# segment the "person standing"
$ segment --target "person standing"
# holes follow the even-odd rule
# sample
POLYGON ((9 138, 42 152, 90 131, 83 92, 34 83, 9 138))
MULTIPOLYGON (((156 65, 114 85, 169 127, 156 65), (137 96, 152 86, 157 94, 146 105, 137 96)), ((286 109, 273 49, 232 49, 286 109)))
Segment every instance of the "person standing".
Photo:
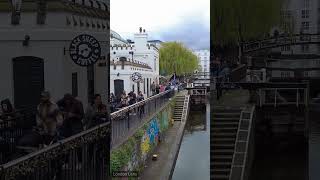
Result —
POLYGON ((82 120, 84 117, 84 112, 82 103, 71 95, 72 94, 65 94, 63 99, 62 99, 57 102, 58 106, 63 113, 64 115, 64 122, 63 126, 64 136, 67 137, 71 136, 80 132, 83 131, 83 125, 82 120))
POLYGON ((156 89, 156 87, 154 81, 153 81, 151 85, 152 96, 153 95, 155 95, 156 89))
MULTIPOLYGON (((142 92, 140 90, 137 97, 137 102, 140 102, 144 100, 144 96, 142 92)), ((144 113, 144 105, 141 105, 138 109, 139 114, 141 118, 142 113, 143 115, 144 113)))
POLYGON ((158 83, 156 86, 156 94, 159 94, 160 92, 160 87, 158 83))
POLYGON ((43 130, 45 138, 44 140, 44 144, 49 144, 54 138, 59 136, 56 128, 62 126, 63 122, 63 120, 62 116, 59 111, 58 105, 51 101, 49 92, 46 91, 41 93, 41 96, 40 103, 37 107, 37 113, 36 117, 37 127, 43 130))
POLYGON ((86 129, 88 129, 104 122, 101 120, 106 116, 107 110, 107 109, 106 105, 102 103, 101 96, 100 94, 96 94, 92 102, 88 107, 86 110, 85 116, 85 120, 84 124, 86 125, 86 129))

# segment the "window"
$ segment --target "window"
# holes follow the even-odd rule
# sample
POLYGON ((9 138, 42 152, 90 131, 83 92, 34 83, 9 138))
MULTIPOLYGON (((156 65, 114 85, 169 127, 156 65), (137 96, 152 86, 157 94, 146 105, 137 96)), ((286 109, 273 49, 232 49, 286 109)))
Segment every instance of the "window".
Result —
POLYGON ((79 96, 78 95, 78 86, 77 77, 77 73, 72 73, 72 95, 75 97, 79 96))
POLYGON ((310 76, 309 71, 304 71, 303 74, 304 77, 309 77, 310 76))
POLYGON ((281 51, 290 51, 290 46, 288 44, 287 46, 283 46, 281 47, 281 51))
POLYGON ((304 30, 309 30, 310 23, 308 22, 302 22, 301 25, 301 29, 304 30))
POLYGON ((304 52, 308 52, 309 50, 309 44, 303 44, 305 45, 301 45, 301 51, 304 52))
POLYGON ((310 0, 304 0, 304 6, 305 8, 310 7, 310 0))
POLYGON ((304 18, 309 18, 310 11, 308 10, 302 10, 302 14, 301 17, 304 18))
POLYGON ((290 77, 290 72, 286 71, 282 71, 281 73, 281 77, 290 77))

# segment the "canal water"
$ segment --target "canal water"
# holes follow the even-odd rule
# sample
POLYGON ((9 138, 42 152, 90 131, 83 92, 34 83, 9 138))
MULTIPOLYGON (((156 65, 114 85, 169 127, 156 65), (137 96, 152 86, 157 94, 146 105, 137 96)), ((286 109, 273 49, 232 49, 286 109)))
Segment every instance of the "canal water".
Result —
POLYGON ((197 111, 190 110, 189 115, 186 126, 179 153, 177 159, 173 175, 171 180, 194 180, 198 179, 201 180, 209 180, 210 178, 210 131, 210 106, 208 102, 203 108, 203 110, 197 111))

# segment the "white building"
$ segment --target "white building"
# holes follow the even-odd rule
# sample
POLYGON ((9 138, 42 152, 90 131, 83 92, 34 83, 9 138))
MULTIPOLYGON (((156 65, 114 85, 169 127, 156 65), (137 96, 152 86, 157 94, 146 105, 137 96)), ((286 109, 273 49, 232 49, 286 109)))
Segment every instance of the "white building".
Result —
MULTIPOLYGON (((282 6, 281 15, 281 22, 280 27, 276 28, 272 30, 274 32, 275 29, 280 29, 280 33, 291 32, 294 34, 306 33, 307 34, 315 34, 320 33, 320 10, 319 12, 320 4, 320 0, 286 0, 282 6)), ((306 45, 286 46, 277 49, 283 54, 320 54, 320 45, 310 44, 304 44, 306 45)))
MULTIPOLYGON (((281 52, 281 55, 296 55, 291 57, 279 59, 275 58, 267 59, 266 63, 268 68, 271 68, 270 73, 272 79, 290 79, 294 78, 303 79, 319 79, 320 75, 320 68, 319 64, 320 54, 320 45, 316 44, 303 44, 305 45, 285 46, 273 49, 272 51, 281 52)), ((309 34, 315 34, 320 33, 320 0, 286 0, 282 6, 281 15, 282 16, 281 23, 279 28, 274 28, 272 31, 276 29, 280 29, 280 34, 287 32, 290 32, 294 34, 298 34, 302 33, 309 34)))
POLYGON ((8 98, 14 103, 17 108, 25 106, 38 105, 41 91, 46 90, 50 92, 53 101, 59 100, 66 93, 71 93, 83 102, 85 108, 88 103, 89 97, 96 93, 100 93, 105 103, 107 98, 108 80, 109 69, 106 65, 106 59, 109 46, 109 20, 109 9, 107 1, 86 0, 82 1, 77 0, 75 1, 43 1, 39 4, 32 1, 20 1, 21 4, 17 6, 11 4, 10 1, 0 1, 0 47, 1 51, 0 56, 0 83, 1 81, 0 100, 8 98), (91 58, 93 54, 98 53, 97 48, 92 48, 87 43, 80 53, 81 48, 80 44, 70 48, 72 40, 80 34, 86 34, 91 36, 97 40, 90 43, 100 44, 101 52, 101 56, 97 56, 98 62, 91 68, 80 66, 73 61, 70 57, 79 58, 87 62, 88 58, 91 58), (76 53, 72 57, 69 53, 76 53))
POLYGON ((151 83, 159 83, 159 53, 160 41, 148 41, 148 34, 141 27, 139 32, 134 34, 134 42, 129 42, 123 39, 117 32, 111 31, 110 48, 110 93, 114 93, 118 97, 124 90, 128 93, 133 90, 137 95, 140 90, 147 97, 152 96, 151 89, 151 83))
POLYGON ((210 51, 208 50, 196 50, 195 52, 194 50, 194 54, 198 57, 199 63, 200 68, 201 66, 201 72, 205 72, 209 73, 210 71, 210 51))

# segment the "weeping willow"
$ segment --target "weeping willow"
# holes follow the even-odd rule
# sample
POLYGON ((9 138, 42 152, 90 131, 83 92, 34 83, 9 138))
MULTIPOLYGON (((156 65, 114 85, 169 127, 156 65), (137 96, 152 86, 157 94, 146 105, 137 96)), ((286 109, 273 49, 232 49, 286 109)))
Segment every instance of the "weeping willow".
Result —
POLYGON ((263 38, 267 34, 269 33, 272 27, 278 26, 281 21, 280 13, 283 0, 213 0, 211 4, 211 37, 213 46, 229 46, 236 45, 242 41, 246 41, 263 38))
POLYGON ((186 48, 182 43, 176 42, 165 42, 167 43, 163 43, 160 49, 160 59, 159 57, 160 65, 160 71, 161 75, 172 75, 175 71, 177 75, 181 75, 193 72, 199 68, 199 64, 197 56, 193 54, 193 52, 186 48))

